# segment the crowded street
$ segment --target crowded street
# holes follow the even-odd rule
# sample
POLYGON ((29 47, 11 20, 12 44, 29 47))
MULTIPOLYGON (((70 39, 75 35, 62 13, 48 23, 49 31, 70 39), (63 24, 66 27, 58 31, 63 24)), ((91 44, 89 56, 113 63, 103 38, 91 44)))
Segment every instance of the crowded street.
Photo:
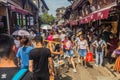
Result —
POLYGON ((120 0, 57 0, 59 1, 53 0, 0 0, 0 80, 120 80, 120 7, 120 0))

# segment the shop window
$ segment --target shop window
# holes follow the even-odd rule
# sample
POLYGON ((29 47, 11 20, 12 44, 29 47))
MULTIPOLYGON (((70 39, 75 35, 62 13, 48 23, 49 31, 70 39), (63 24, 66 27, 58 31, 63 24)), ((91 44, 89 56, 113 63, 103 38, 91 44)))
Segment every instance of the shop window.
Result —
POLYGON ((19 15, 20 14, 16 13, 17 19, 17 25, 20 25, 19 15))
POLYGON ((0 35, 2 33, 6 33, 7 29, 7 25, 6 18, 5 16, 0 16, 0 35))
POLYGON ((23 26, 26 30, 27 25, 26 27, 26 18, 24 14, 23 17, 23 26))

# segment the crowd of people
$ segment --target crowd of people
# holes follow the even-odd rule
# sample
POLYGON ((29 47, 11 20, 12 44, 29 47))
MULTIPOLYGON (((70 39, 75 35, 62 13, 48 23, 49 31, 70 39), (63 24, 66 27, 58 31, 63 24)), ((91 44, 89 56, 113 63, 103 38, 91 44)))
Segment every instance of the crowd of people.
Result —
POLYGON ((38 35, 31 31, 31 35, 29 37, 25 37, 17 36, 12 37, 5 34, 0 34, 0 76, 1 74, 0 80, 10 80, 10 79, 14 80, 14 76, 15 77, 18 75, 15 75, 21 71, 19 70, 27 70, 27 72, 23 71, 25 72, 24 77, 22 77, 18 76, 24 80, 49 80, 50 77, 54 77, 55 76, 54 65, 54 58, 59 55, 63 55, 68 58, 70 64, 72 65, 73 71, 75 73, 77 72, 75 59, 77 58, 79 63, 86 68, 88 67, 86 59, 87 53, 91 52, 92 53, 94 58, 95 58, 95 66, 97 67, 101 66, 101 67, 105 65, 104 62, 105 59, 103 58, 107 58, 107 60, 109 63, 113 63, 115 62, 114 70, 117 72, 120 72, 120 41, 116 34, 113 34, 110 29, 112 28, 108 25, 104 26, 106 27, 101 27, 99 30, 92 27, 89 29, 85 29, 81 28, 77 30, 78 31, 74 33, 70 28, 60 28, 49 30, 45 32, 42 32, 38 35))

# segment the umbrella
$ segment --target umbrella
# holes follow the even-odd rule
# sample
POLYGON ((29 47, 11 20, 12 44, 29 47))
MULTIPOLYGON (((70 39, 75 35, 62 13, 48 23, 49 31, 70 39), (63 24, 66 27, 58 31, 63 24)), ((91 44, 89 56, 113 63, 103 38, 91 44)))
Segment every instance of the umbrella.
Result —
POLYGON ((52 27, 50 25, 44 24, 42 26, 41 24, 41 29, 46 29, 44 30, 52 29, 52 27))
POLYGON ((12 35, 16 35, 23 36, 29 36, 30 34, 28 31, 24 30, 18 30, 14 32, 13 31, 12 35))

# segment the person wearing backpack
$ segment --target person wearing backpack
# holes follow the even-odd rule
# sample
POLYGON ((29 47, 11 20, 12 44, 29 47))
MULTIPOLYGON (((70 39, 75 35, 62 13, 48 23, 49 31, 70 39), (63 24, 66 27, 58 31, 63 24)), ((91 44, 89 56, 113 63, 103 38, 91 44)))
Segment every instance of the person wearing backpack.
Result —
POLYGON ((17 54, 16 55, 18 62, 18 66, 22 68, 20 69, 28 69, 29 63, 29 56, 30 52, 33 48, 32 47, 28 45, 29 41, 28 37, 27 39, 26 37, 23 41, 23 46, 21 46, 18 50, 17 54))
POLYGON ((21 69, 16 66, 14 62, 15 54, 15 50, 16 50, 14 42, 14 39, 10 36, 9 36, 6 34, 0 34, 0 80, 32 80, 31 77, 32 77, 32 73, 31 73, 26 69, 21 69))
POLYGON ((102 36, 98 36, 97 40, 95 40, 92 44, 93 47, 95 47, 95 52, 96 60, 96 64, 94 65, 98 66, 98 65, 102 66, 103 62, 104 50, 106 46, 106 42, 102 39, 102 36), (99 62, 99 60, 100 60, 100 61, 99 62))

